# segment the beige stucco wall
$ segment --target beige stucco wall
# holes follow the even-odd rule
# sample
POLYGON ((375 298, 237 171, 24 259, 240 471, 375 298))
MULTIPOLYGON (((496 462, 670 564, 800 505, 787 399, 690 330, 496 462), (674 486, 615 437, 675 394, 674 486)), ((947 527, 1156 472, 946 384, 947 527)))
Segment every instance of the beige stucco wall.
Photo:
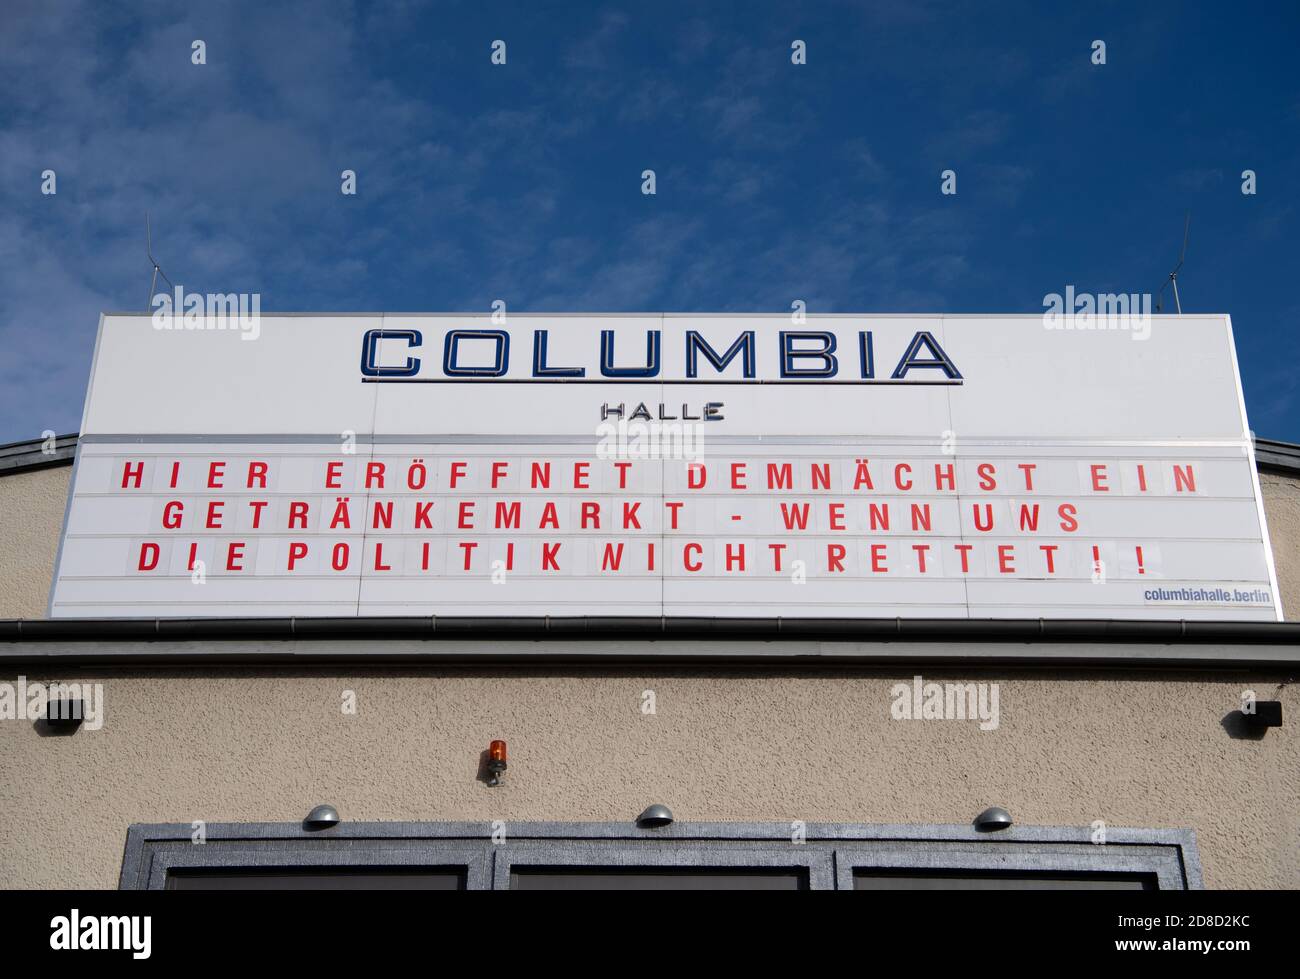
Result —
POLYGON ((69 465, 0 476, 0 618, 45 617, 57 550, 66 504, 72 467, 69 465))
POLYGON ((1300 619, 1300 480, 1272 473, 1261 473, 1259 478, 1264 501, 1265 517, 1270 536, 1283 604, 1284 615, 1287 620, 1300 619))
POLYGON ((1246 686, 1272 698, 1279 680, 1215 675, 990 674, 958 677, 1000 683, 1000 726, 984 733, 969 721, 892 721, 890 688, 912 670, 761 675, 700 672, 530 675, 519 671, 405 670, 327 674, 233 671, 101 675, 107 716, 101 730, 44 738, 27 722, 0 722, 0 880, 7 886, 115 887, 128 825, 133 822, 300 821, 312 805, 329 801, 351 820, 631 820, 651 801, 668 803, 679 820, 772 820, 966 824, 988 804, 1006 805, 1019 824, 1190 827, 1196 831, 1208 887, 1300 887, 1300 741, 1292 734, 1300 699, 1294 687, 1281 691, 1289 726, 1257 740, 1234 740, 1220 724, 1246 686), (497 736, 509 740, 510 768, 503 787, 490 789, 476 778, 480 752, 497 736), (358 714, 342 714, 343 691, 357 692, 358 714), (640 711, 645 690, 655 692, 656 714, 640 711))

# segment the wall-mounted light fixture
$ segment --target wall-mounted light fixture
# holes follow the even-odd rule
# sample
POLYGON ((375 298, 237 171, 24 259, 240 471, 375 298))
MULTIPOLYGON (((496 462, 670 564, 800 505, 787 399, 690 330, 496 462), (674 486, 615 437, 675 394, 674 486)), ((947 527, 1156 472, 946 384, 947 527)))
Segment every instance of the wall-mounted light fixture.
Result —
POLYGON ((637 818, 637 826, 643 828, 658 828, 672 824, 674 820, 673 814, 667 806, 660 804, 653 804, 645 809, 637 818))
POLYGON ((303 821, 304 828, 310 830, 317 830, 330 828, 337 825, 340 821, 339 813, 334 806, 327 804, 315 806, 303 821))
POLYGON ((1006 809, 994 806, 987 809, 980 813, 973 822, 977 831, 986 832, 991 832, 1009 829, 1013 823, 1012 817, 1006 809))
POLYGON ((1253 730, 1262 732, 1268 728, 1282 726, 1282 705, 1280 701, 1253 701, 1253 710, 1248 712, 1244 707, 1241 712, 1247 726, 1253 730))
POLYGON ((507 743, 503 740, 492 740, 488 752, 487 770, 491 774, 486 784, 490 787, 501 785, 501 777, 507 769, 507 743))
POLYGON ((83 722, 85 702, 80 699, 58 699, 48 701, 45 720, 48 726, 55 729, 74 730, 83 722))

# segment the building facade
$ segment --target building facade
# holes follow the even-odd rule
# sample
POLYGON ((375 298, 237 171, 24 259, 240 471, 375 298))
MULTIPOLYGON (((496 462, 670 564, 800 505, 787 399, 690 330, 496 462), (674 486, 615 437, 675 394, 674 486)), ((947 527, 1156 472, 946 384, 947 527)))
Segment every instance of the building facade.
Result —
MULTIPOLYGON (((8 446, 0 460, 0 593, 5 680, 85 682, 103 685, 103 726, 56 737, 36 720, 0 723, 0 877, 9 887, 110 887, 148 883, 143 853, 168 842, 192 853, 196 822, 211 833, 213 860, 223 837, 259 840, 291 867, 305 862, 291 845, 314 832, 298 828, 314 805, 330 802, 343 817, 332 839, 403 837, 417 853, 446 852, 448 832, 480 875, 494 825, 557 863, 648 840, 710 854, 734 832, 756 860, 791 851, 790 837, 804 823, 806 855, 829 852, 837 835, 908 867, 926 866, 947 845, 977 868, 996 842, 1001 867, 1126 868, 1125 851, 1176 852, 1181 887, 1300 887, 1300 749, 1285 727, 1257 734, 1235 721, 1243 689, 1295 711, 1296 628, 1290 623, 1225 627, 1218 636, 1078 626, 1080 635, 988 634, 971 622, 885 635, 882 626, 788 638, 771 631, 653 635, 643 630, 476 632, 418 638, 413 628, 370 623, 336 634, 293 634, 283 623, 249 635, 228 627, 142 638, 141 629, 40 635, 45 616, 76 437, 8 446), (930 681, 998 684, 998 726, 981 731, 979 719, 901 722, 890 716, 896 685, 930 681), (509 742, 509 767, 498 787, 487 787, 481 755, 498 737, 509 742), (976 815, 993 804, 1009 810, 1016 824, 996 838, 967 829, 976 815), (664 829, 637 829, 636 818, 652 802, 669 805, 676 821, 664 829), (1057 863, 1029 860, 1046 848, 1057 863)), ((1284 607, 1292 620, 1300 590, 1300 448, 1260 441, 1258 459, 1284 607)))

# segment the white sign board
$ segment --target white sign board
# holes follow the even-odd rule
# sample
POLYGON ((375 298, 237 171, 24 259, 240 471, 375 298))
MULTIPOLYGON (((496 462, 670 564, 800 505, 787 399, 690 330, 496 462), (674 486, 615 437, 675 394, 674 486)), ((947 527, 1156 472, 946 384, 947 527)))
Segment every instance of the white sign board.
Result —
POLYGON ((1150 317, 1143 330, 1053 328, 1039 316, 703 315, 263 315, 253 330, 158 328, 148 315, 102 318, 51 606, 51 616, 256 616, 447 615, 1280 619, 1280 606, 1228 318, 1221 316, 1150 317))

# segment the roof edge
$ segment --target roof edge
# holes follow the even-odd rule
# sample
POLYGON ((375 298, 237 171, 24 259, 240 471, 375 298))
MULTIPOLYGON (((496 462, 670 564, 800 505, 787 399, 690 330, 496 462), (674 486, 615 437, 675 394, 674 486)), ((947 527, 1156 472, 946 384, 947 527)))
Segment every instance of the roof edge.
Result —
POLYGON ((58 435, 51 433, 40 438, 0 445, 0 477, 13 474, 64 465, 72 465, 79 436, 75 433, 58 435))
POLYGON ((563 642, 718 640, 762 642, 899 643, 964 642, 1163 645, 1220 644, 1294 646, 1300 661, 1300 622, 1096 619, 817 618, 643 617, 583 616, 563 617, 397 616, 390 617, 138 618, 0 619, 0 644, 282 641, 306 642, 336 640, 514 641, 563 642))

